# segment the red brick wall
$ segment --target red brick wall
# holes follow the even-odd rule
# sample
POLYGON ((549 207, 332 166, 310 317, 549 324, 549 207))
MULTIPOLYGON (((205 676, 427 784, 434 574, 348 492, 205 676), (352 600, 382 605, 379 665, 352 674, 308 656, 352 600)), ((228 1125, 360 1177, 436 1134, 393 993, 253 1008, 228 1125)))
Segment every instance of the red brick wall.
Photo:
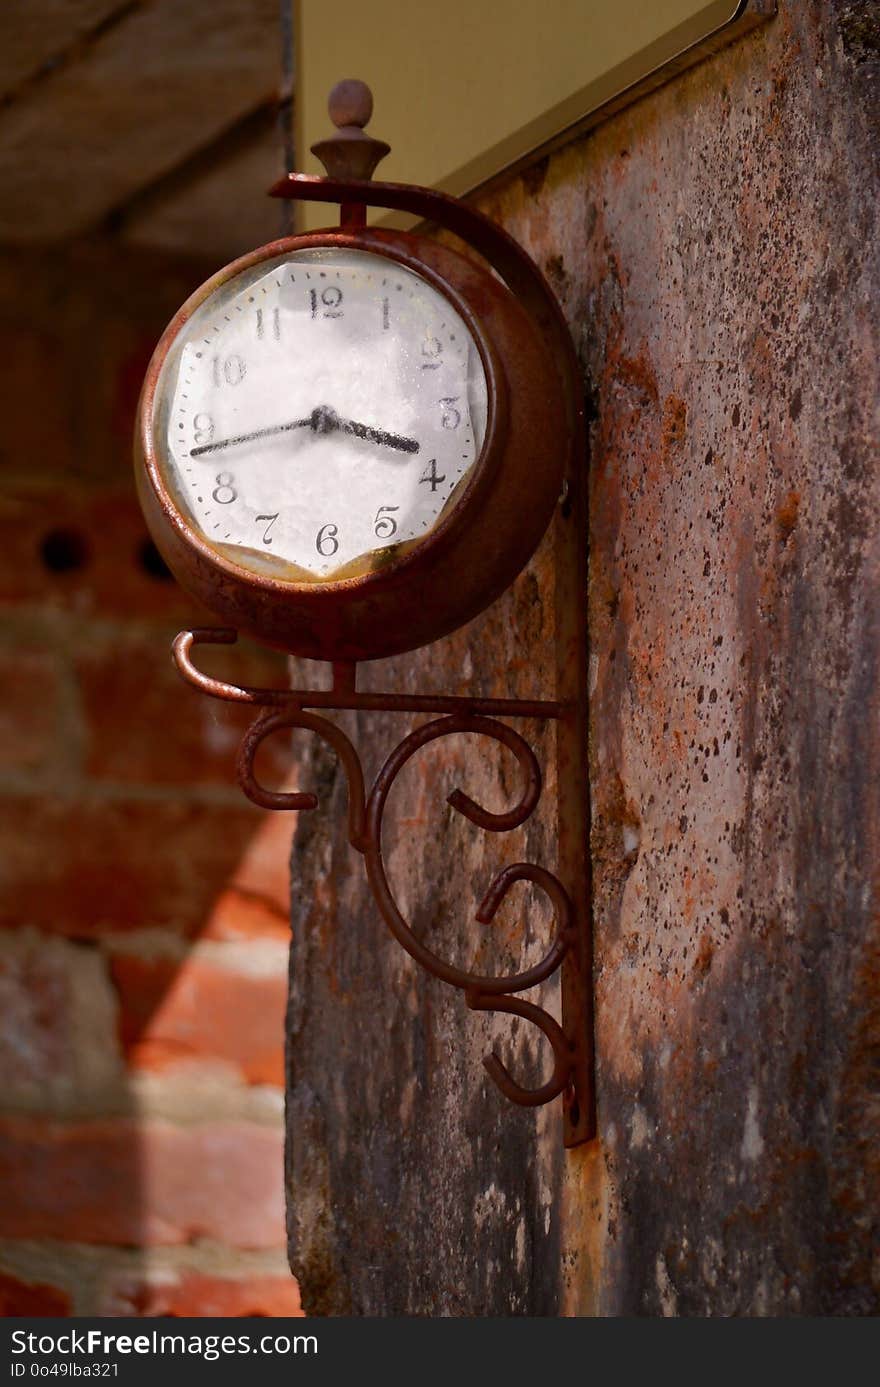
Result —
MULTIPOLYGON (((0 324, 8 398, 0 447, 2 574, 0 581, 0 781, 2 881, 0 916, 0 1312, 8 1314, 281 1315, 298 1312, 298 1291, 286 1267, 282 1184, 283 1016, 286 995, 289 816, 263 816, 244 802, 233 781, 234 753, 247 715, 201 697, 180 683, 168 654, 172 634, 202 617, 155 563, 131 487, 130 436, 138 388, 153 345, 171 312, 204 275, 204 269, 92 247, 44 257, 10 255, 0 262, 0 324)), ((284 681, 283 661, 253 647, 223 654, 222 668, 250 683, 284 681)))

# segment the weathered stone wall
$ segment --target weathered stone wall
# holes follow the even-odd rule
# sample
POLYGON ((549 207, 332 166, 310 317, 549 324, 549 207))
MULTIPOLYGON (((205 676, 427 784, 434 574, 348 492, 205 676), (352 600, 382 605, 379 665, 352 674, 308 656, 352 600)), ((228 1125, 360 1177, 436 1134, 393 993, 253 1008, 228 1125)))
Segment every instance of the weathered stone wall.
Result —
MULTIPOLYGON (((343 793, 332 764, 311 762, 326 810, 302 820, 295 850, 290 1082, 291 1250, 308 1309, 373 1314, 776 1314, 877 1312, 870 1262, 878 1206, 876 1097, 869 1089, 877 1037, 878 623, 877 473, 870 442, 876 379, 876 141, 868 117, 877 93, 878 29, 872 5, 779 3, 779 18, 515 180, 485 204, 546 266, 572 324, 592 408, 590 612, 599 1141, 561 1158, 557 1116, 511 1111, 482 1076, 480 1023, 441 984, 423 980, 384 934, 342 830, 343 793)), ((483 946, 469 913, 491 870, 486 843, 448 836, 441 789, 452 772, 499 804, 510 787, 477 749, 416 777, 387 832, 394 878, 412 918, 470 958, 483 946)), ((373 684, 547 692, 552 541, 503 606, 448 643, 371 674, 373 684)), ((391 741, 383 721, 364 717, 355 731, 362 745, 391 741)), ((530 830, 531 854, 552 854, 552 815, 530 830)))

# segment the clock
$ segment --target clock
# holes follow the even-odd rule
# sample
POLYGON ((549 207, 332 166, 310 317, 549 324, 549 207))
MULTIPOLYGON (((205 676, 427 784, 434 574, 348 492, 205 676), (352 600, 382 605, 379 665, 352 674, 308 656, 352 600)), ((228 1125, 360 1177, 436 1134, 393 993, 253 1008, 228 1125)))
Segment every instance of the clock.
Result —
POLYGON ((156 544, 183 586, 221 619, 223 627, 182 631, 174 641, 174 661, 185 680, 211 697, 262 708, 239 748, 238 781, 261 808, 308 811, 318 804, 314 794, 264 787, 254 761, 262 741, 280 731, 307 730, 334 749, 348 782, 348 841, 364 857, 370 889, 394 937, 424 969, 464 992, 469 1008, 511 1013, 538 1027, 553 1050, 553 1075, 536 1088, 523 1088, 493 1053, 486 1070, 511 1101, 535 1107, 563 1094, 568 1145, 584 1140, 594 1131, 589 1014, 588 897, 582 776, 586 762, 583 466, 586 454, 580 377, 568 328, 540 269, 507 233, 476 209, 435 189, 371 180, 388 146, 364 132, 373 103, 365 84, 349 80, 335 86, 328 102, 337 133, 313 146, 328 176, 290 173, 270 190, 276 197, 340 204, 339 226, 275 241, 234 261, 200 287, 174 317, 154 352, 139 403, 135 453, 140 500, 156 544), (535 863, 515 862, 494 878, 476 916, 487 924, 514 882, 528 881, 551 901, 556 934, 543 959, 521 973, 492 978, 450 965, 412 931, 395 900, 383 861, 382 822, 389 789, 412 755, 439 738, 467 733, 507 747, 523 773, 520 800, 505 812, 488 811, 457 789, 447 803, 481 829, 501 833, 524 824, 542 792, 538 759, 509 719, 552 721, 556 728, 560 877, 535 863), (417 648, 464 624, 497 598, 528 562, 561 499, 554 535, 554 641, 536 657, 556 662, 556 697, 548 700, 357 688, 357 663, 417 648), (233 644, 239 631, 293 654, 331 662, 330 688, 246 689, 208 675, 191 658, 195 646, 233 644), (436 715, 407 734, 385 761, 368 794, 358 750, 340 726, 321 714, 336 709, 436 715), (415 217, 464 243, 466 254, 434 235, 367 226, 367 206, 415 217), (521 995, 550 976, 561 968, 562 1022, 521 995))
POLYGON ((329 660, 365 660, 420 646, 461 625, 494 600, 524 566, 540 539, 560 493, 564 452, 559 436, 560 386, 539 334, 511 291, 484 267, 426 236, 364 228, 351 232, 335 230, 276 241, 234 261, 197 290, 175 317, 156 349, 142 392, 136 440, 136 467, 140 499, 155 543, 182 585, 229 624, 290 653, 329 660))

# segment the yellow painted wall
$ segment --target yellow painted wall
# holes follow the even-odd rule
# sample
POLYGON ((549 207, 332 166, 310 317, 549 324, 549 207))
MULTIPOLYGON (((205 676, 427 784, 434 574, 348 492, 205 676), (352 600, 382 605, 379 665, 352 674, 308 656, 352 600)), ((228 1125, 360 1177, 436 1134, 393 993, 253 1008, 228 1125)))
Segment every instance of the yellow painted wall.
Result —
MULTIPOLYGON (((329 88, 341 77, 361 77, 371 85, 376 102, 371 132, 393 145, 376 177, 434 185, 461 195, 578 122, 655 69, 731 21, 742 8, 740 0, 512 0, 409 0, 299 0, 296 42, 297 167, 304 172, 322 172, 308 146, 331 131, 325 102, 329 88)), ((319 208, 308 208, 305 225, 316 225, 327 217, 319 208)))

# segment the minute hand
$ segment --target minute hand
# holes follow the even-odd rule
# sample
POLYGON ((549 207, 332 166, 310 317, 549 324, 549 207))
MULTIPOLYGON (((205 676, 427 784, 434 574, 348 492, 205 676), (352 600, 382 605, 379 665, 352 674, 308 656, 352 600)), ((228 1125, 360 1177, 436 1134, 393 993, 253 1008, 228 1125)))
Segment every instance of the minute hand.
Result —
POLYGON ((308 417, 252 431, 190 448, 190 456, 196 457, 217 452, 253 440, 277 435, 303 427, 310 427, 314 432, 329 433, 339 429, 345 432, 406 453, 417 453, 420 448, 418 441, 351 420, 342 420, 330 407, 322 406, 315 409, 308 417))
POLYGON ((272 426, 191 448, 190 456, 194 457, 219 451, 229 447, 260 438, 276 435, 302 427, 313 426, 312 416, 306 418, 292 421, 279 425, 272 426))
POLYGON ((352 420, 340 420, 340 428, 346 433, 375 442, 383 446, 389 447, 402 452, 415 454, 419 451, 420 445, 417 440, 405 437, 352 420))

